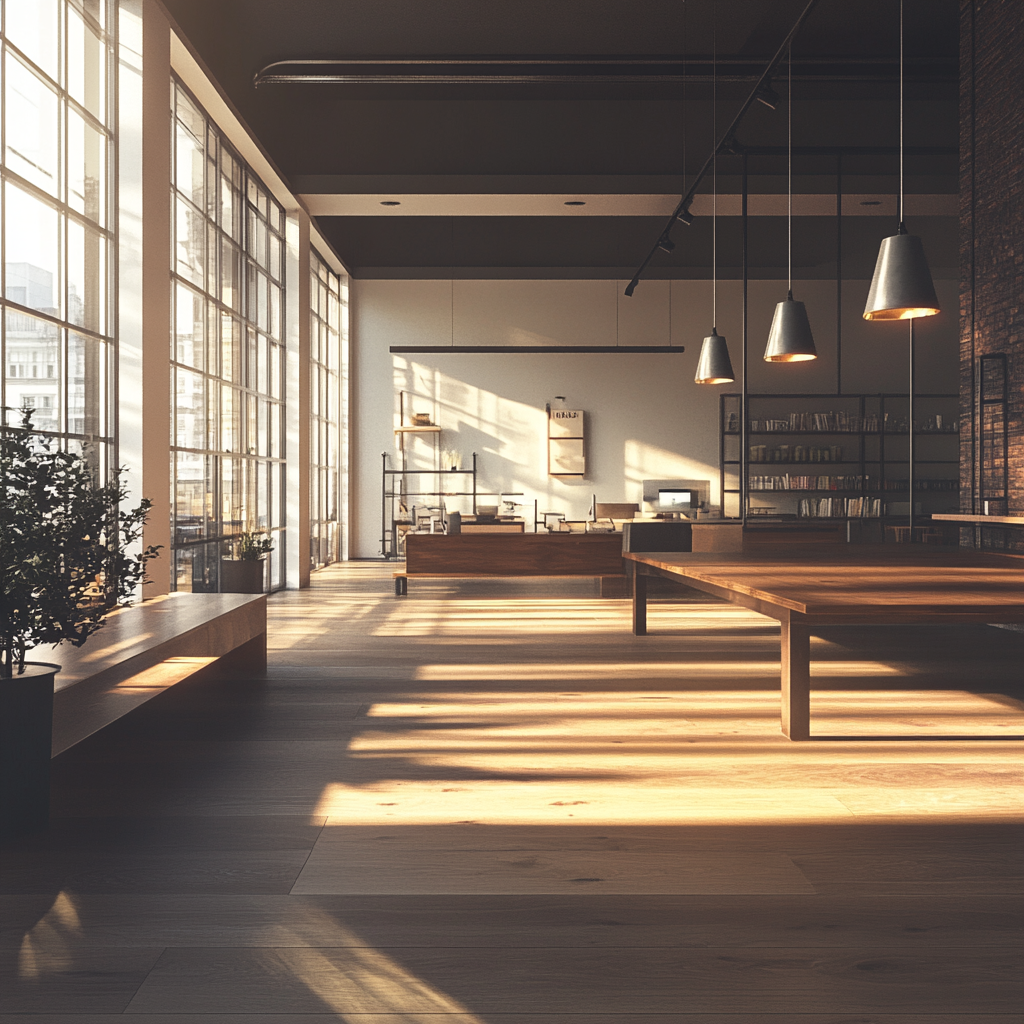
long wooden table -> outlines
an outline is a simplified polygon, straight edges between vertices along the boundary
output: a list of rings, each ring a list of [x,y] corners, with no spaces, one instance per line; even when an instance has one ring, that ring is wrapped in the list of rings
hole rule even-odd
[[[810,636],[815,626],[836,624],[955,623],[1024,623],[1024,556],[928,548],[921,546],[874,545],[829,549],[820,548],[806,555],[666,553],[626,553],[624,557],[633,574],[633,633],[646,635],[647,578],[651,575],[667,576],[704,592],[779,620],[781,627],[781,677],[782,731],[792,740],[810,739]]]

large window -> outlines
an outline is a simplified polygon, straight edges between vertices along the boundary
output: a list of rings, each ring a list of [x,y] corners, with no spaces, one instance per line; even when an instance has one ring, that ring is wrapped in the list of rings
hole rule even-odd
[[[242,532],[269,531],[275,547],[267,562],[266,588],[284,586],[284,345],[283,340],[284,210],[234,151],[192,97],[175,80],[171,92],[173,108],[172,211],[173,226],[172,395],[172,519],[176,590],[218,591],[221,559],[232,557]]]
[[[115,204],[110,169],[114,164],[113,110],[114,0],[10,0],[2,5],[2,130],[0,173],[2,180],[2,342],[2,405],[8,408],[7,422],[20,423],[20,409],[32,409],[34,426],[84,451],[104,475],[113,460],[113,419],[107,402],[114,361],[113,273]]]
[[[341,280],[315,252],[310,251],[311,297],[310,347],[311,355],[310,404],[311,408],[310,529],[310,560],[312,568],[318,568],[338,560],[341,556],[340,507],[341,465],[341,376],[343,365]]]

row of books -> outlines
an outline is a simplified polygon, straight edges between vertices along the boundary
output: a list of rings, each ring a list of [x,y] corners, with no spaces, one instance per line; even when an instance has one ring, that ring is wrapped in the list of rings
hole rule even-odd
[[[954,479],[915,479],[915,491],[944,492],[959,491],[959,481]],[[883,491],[907,491],[909,482],[905,479],[901,480],[893,479],[884,481]]]
[[[783,445],[772,447],[758,444],[749,446],[749,463],[796,463],[839,462],[843,461],[843,448],[839,445],[822,446],[818,447],[802,445]]]
[[[819,412],[807,413],[793,412],[786,418],[751,419],[749,429],[756,433],[909,433],[909,419],[905,416],[896,416],[886,412],[882,417],[871,415],[863,417],[844,412]],[[959,421],[938,414],[914,421],[915,433],[940,433],[955,434],[959,432]],[[734,414],[730,414],[727,423],[727,432],[735,433],[739,429]]]
[[[765,476],[755,475],[750,477],[748,487],[749,491],[837,490],[848,490],[877,489],[878,483],[877,478],[863,475],[839,475],[819,476],[786,474],[779,476]]]
[[[879,498],[860,497],[858,498],[836,498],[802,499],[798,502],[797,517],[822,518],[880,518],[882,514],[882,502]]]

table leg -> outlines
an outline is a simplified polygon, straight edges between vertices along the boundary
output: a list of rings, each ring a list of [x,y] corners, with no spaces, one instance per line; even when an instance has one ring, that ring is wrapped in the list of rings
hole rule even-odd
[[[809,707],[810,685],[810,656],[809,645],[810,633],[807,625],[787,619],[781,622],[781,686],[782,732],[792,740],[806,740],[810,738],[810,711]]]
[[[633,586],[633,634],[639,636],[647,635],[647,576],[635,571],[632,576]]]

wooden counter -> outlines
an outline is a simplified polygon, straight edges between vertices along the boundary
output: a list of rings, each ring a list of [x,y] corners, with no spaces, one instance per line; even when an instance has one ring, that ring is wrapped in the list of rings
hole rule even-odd
[[[554,577],[625,578],[621,534],[463,534],[450,535],[409,534],[406,539],[406,568],[395,573],[396,597],[407,593],[407,579],[412,578]]]

